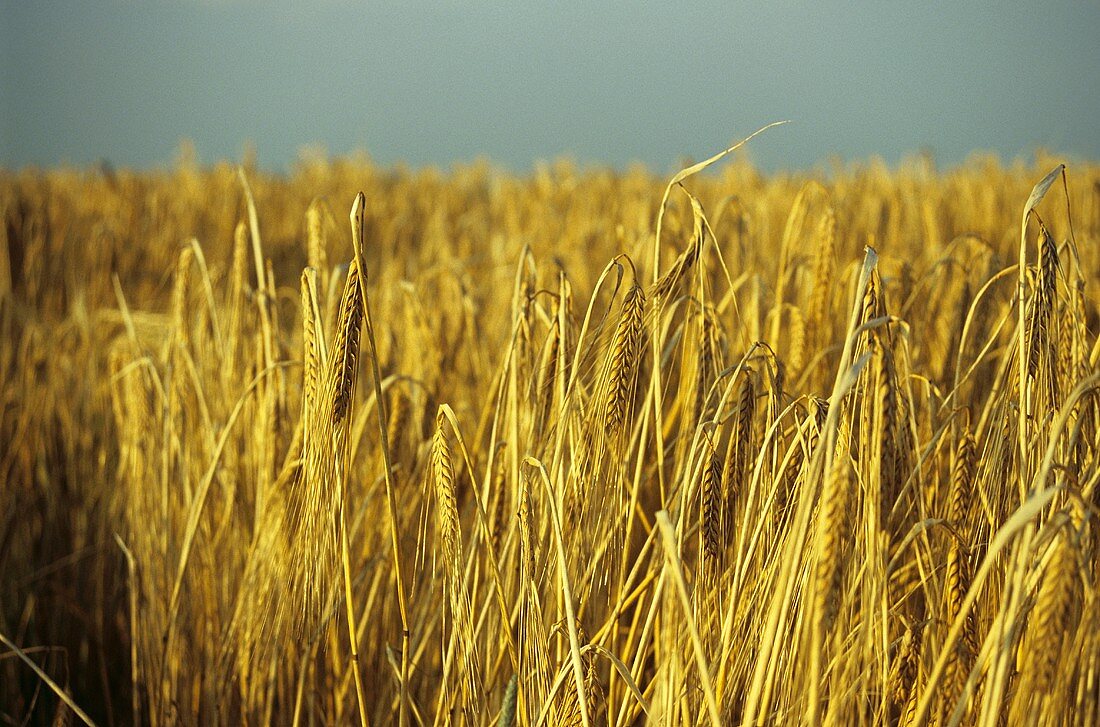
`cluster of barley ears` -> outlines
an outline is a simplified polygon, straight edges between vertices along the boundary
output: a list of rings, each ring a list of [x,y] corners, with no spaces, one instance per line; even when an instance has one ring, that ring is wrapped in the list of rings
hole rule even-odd
[[[721,154],[664,182],[639,169],[618,173],[548,164],[521,178],[480,165],[443,172],[380,169],[362,161],[305,162],[286,178],[222,165],[157,173],[61,170],[0,172],[0,720],[81,719],[106,724],[634,725],[639,724],[1093,725],[1100,719],[1100,497],[1100,307],[1100,168],[1002,165],[979,159],[948,173],[922,162],[835,170],[830,176],[764,175]]]

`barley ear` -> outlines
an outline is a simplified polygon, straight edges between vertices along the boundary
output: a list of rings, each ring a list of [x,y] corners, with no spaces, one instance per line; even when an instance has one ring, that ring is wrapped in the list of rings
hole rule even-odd
[[[617,436],[625,421],[633,398],[633,389],[637,377],[646,297],[642,289],[635,281],[629,290],[623,303],[620,318],[612,344],[609,378],[604,406],[604,428],[609,437]]]

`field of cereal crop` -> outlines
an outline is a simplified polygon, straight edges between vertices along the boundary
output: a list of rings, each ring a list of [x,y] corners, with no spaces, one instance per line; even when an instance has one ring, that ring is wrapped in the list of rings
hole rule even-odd
[[[107,168],[0,171],[0,714],[6,723],[207,724],[735,725],[1095,724],[1100,717],[1100,317],[1100,167],[1045,158],[1009,167],[981,157],[944,171],[919,158],[892,168],[873,163],[816,173],[764,174],[733,155],[669,178],[551,163],[519,176],[482,164],[441,171],[385,168],[350,159],[301,164],[286,176],[222,164],[149,173]]]

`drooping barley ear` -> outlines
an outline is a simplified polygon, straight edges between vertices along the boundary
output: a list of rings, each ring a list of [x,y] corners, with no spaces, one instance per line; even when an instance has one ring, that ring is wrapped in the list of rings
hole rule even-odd
[[[431,471],[437,503],[437,517],[444,582],[453,628],[458,636],[463,662],[465,698],[464,709],[468,712],[475,709],[481,693],[481,681],[472,621],[471,605],[463,578],[462,562],[463,550],[457,498],[456,479],[449,442],[446,433],[446,418],[441,407],[438,411],[431,453]]]
[[[949,715],[963,693],[974,660],[977,656],[979,648],[973,608],[966,615],[961,638],[957,643],[948,663],[943,685],[944,691],[944,705]],[[960,613],[963,600],[970,587],[970,570],[968,556],[961,546],[957,538],[952,538],[949,548],[944,583],[944,625],[949,628],[955,621]]]
[[[903,465],[900,461],[901,454],[898,445],[898,402],[892,353],[877,336],[872,342],[875,389],[875,406],[878,419],[877,435],[879,440],[881,490],[879,494],[880,500],[880,526],[886,528],[900,491]]]
[[[517,698],[518,675],[514,673],[508,682],[502,702],[498,722],[499,727],[512,727],[515,718]]]
[[[724,511],[724,500],[722,496],[722,463],[717,453],[712,433],[707,433],[706,454],[707,460],[704,466],[700,488],[701,504],[701,526],[702,548],[705,577],[714,581],[722,570],[721,562],[724,545],[722,533],[725,518]]]
[[[1040,278],[1039,282],[1041,294],[1048,303],[1052,304],[1056,296],[1056,286],[1059,267],[1059,258],[1056,245],[1051,234],[1040,220],[1039,245],[1039,258],[1040,262],[1039,271]]]
[[[870,275],[863,296],[860,320],[860,326],[864,325],[877,318],[883,317],[886,313],[879,274],[876,268]],[[865,331],[861,338],[862,342],[862,350],[865,350],[873,339],[889,335],[887,326],[885,335],[880,330],[870,331]]]
[[[572,682],[562,687],[558,694],[553,724],[563,727],[580,727],[584,722],[581,712],[581,704],[575,687]],[[594,719],[598,710],[602,692],[597,673],[595,660],[590,649],[581,652],[581,663],[584,674],[585,710],[589,718],[589,724]],[[589,642],[587,633],[578,620],[576,624],[578,642],[582,650]],[[564,619],[554,625],[552,633],[565,635],[566,627]],[[564,660],[570,659],[567,653]]]
[[[799,437],[791,443],[794,448],[775,495],[775,516],[781,518],[790,504],[795,487],[798,483],[808,456],[812,456],[817,447],[817,442],[821,440],[822,429],[825,425],[825,418],[828,413],[828,400],[813,398]]]
[[[402,447],[409,422],[410,414],[410,400],[397,386],[391,388],[391,394],[389,398],[389,407],[387,411],[387,440],[392,458],[397,461],[402,453]]]
[[[967,537],[970,503],[973,496],[973,485],[975,476],[977,451],[973,435],[967,430],[961,436],[957,446],[952,471],[947,512],[947,518],[951,524],[959,533],[960,537]]]
[[[818,723],[819,696],[827,681],[823,676],[823,667],[827,664],[826,647],[830,642],[833,625],[839,612],[847,562],[851,525],[848,512],[851,495],[851,465],[848,453],[850,435],[846,416],[842,418],[832,463],[825,475],[818,501],[814,526],[815,534],[814,561],[809,595],[812,605],[809,622],[810,647],[808,676],[810,693],[806,701],[806,720],[814,724]]]
[[[651,287],[650,298],[658,305],[662,305],[669,300],[693,265],[704,242],[705,236],[705,230],[697,216],[692,240],[682,253],[678,257],[668,272]]]
[[[490,525],[490,539],[495,552],[500,552],[501,539],[507,528],[506,515],[509,489],[507,479],[508,466],[509,462],[506,456],[506,443],[502,442],[497,446],[494,458],[495,466],[493,485],[490,497],[495,498]]]
[[[316,410],[321,377],[321,363],[319,350],[315,300],[311,283],[311,270],[307,268],[301,275],[301,297],[303,336],[303,390],[302,401],[304,432],[308,437],[313,414]]]
[[[852,417],[850,413],[842,412],[839,420],[834,448],[835,456],[848,458],[852,457]],[[825,401],[825,416],[827,417],[829,403]]]
[[[613,438],[620,432],[633,399],[633,389],[636,383],[644,321],[645,293],[635,281],[626,295],[612,345],[608,384],[604,406],[604,426],[606,434]]]
[[[361,329],[363,318],[362,297],[360,293],[360,278],[357,264],[354,260],[350,266],[342,297],[339,325],[332,355],[330,390],[332,405],[332,421],[335,426],[343,421],[347,414],[354,388],[357,371]]]
[[[787,368],[785,363],[770,346],[764,344],[762,348],[765,365],[764,370],[768,373],[767,382],[766,424],[771,424],[779,417],[785,405],[784,388],[786,380],[786,372]]]
[[[751,367],[746,367],[743,372],[742,379],[738,395],[737,407],[738,411],[737,418],[737,434],[742,438],[750,438],[752,425],[756,407],[755,371]]]
[[[538,546],[535,537],[533,522],[534,512],[529,488],[530,482],[530,474],[525,472],[523,476],[524,483],[519,508],[517,515],[520,539],[520,551],[519,566],[521,570],[521,580],[534,589],[537,575],[536,566],[538,559]]]
[[[838,453],[824,482],[817,522],[818,560],[816,567],[814,596],[815,602],[814,612],[820,634],[828,634],[838,612],[841,593],[843,585],[851,525],[848,513],[852,487],[851,466],[848,456]]]
[[[248,285],[247,281],[249,256],[249,244],[247,226],[241,221],[235,229],[231,263],[228,300],[227,304],[229,312],[228,328],[225,344],[223,378],[229,381],[237,373],[243,329],[243,315],[246,309],[245,295]]]
[[[732,516],[737,510],[737,503],[745,482],[754,452],[754,430],[753,426],[756,407],[755,371],[746,366],[742,373],[738,393],[735,423],[734,429],[730,436],[724,474],[722,482],[725,519],[723,526],[722,541],[726,544],[730,535]]]
[[[775,510],[777,518],[781,518],[787,509],[807,459],[817,449],[828,408],[828,401],[815,398],[811,403],[811,410],[802,429],[802,435],[791,444],[796,448],[792,453],[776,494]]]
[[[921,675],[918,668],[913,685],[910,691],[908,699],[901,711],[901,715],[898,721],[898,727],[913,727],[916,723],[920,695]]]
[[[1050,555],[1027,627],[1024,669],[1027,673],[1032,693],[1040,697],[1048,692],[1054,684],[1055,671],[1072,620],[1077,588],[1077,569],[1075,548],[1070,536],[1069,528],[1062,526],[1050,545]]]
[[[806,341],[805,319],[802,310],[795,306],[790,306],[788,310],[789,320],[789,343],[787,359],[792,372],[796,374],[802,371],[804,364]]]
[[[1056,296],[1056,285],[1058,265],[1057,246],[1041,221],[1038,241],[1039,253],[1039,267],[1034,279],[1034,289],[1028,309],[1027,322],[1027,373],[1029,379],[1035,379],[1039,374],[1040,357],[1050,357],[1052,352],[1051,343],[1051,322]]]
[[[812,401],[813,408],[812,409],[816,427],[815,437],[812,441],[816,446],[817,439],[825,425],[829,410],[829,403],[827,399],[813,396]]]
[[[545,694],[549,687],[548,676],[551,672],[546,630],[543,625],[540,574],[536,571],[540,558],[537,525],[539,520],[531,495],[533,473],[530,467],[523,467],[522,472],[522,488],[519,494],[519,508],[516,516],[519,541],[517,568],[519,572],[520,604],[520,635],[523,648],[521,659],[521,673],[531,674],[531,679],[525,679],[521,688],[524,695]]]
[[[1079,371],[1081,346],[1079,342],[1087,336],[1087,324],[1082,324],[1083,316],[1079,315],[1079,300],[1083,295],[1083,281],[1078,281],[1074,287],[1068,291],[1068,296],[1061,304],[1056,306],[1055,333],[1058,344],[1054,348],[1057,359],[1053,373],[1056,390],[1072,390]]]
[[[263,518],[257,547],[250,557],[245,577],[250,586],[264,595],[256,601],[270,610],[242,618],[236,627],[245,629],[243,654],[266,653],[273,633],[280,638],[303,638],[313,632],[331,602],[340,556],[340,525],[341,499],[346,486],[347,420],[331,418],[327,403],[332,401],[338,378],[329,370],[323,336],[318,324],[315,271],[307,267],[300,278],[301,294],[303,378],[300,457],[289,459],[271,490],[272,498],[261,512]],[[358,348],[358,328],[353,331],[343,328],[338,333],[341,349]],[[261,624],[255,631],[249,631],[253,622]],[[277,421],[271,421],[272,431],[278,431]]]
[[[514,356],[517,368],[517,376],[520,381],[530,381],[534,355],[532,341],[532,330],[535,307],[533,301],[536,284],[529,269],[527,270],[521,284],[513,307],[517,309],[515,319],[518,326]]]
[[[453,626],[457,628],[464,618],[461,599],[457,592],[462,582],[461,569],[461,537],[457,502],[455,476],[450,446],[445,430],[446,420],[441,408],[437,414],[431,452],[431,473],[433,489],[436,500],[436,518],[441,556],[444,584]]]
[[[181,251],[177,261],[172,299],[172,315],[174,328],[180,344],[185,348],[189,348],[191,340],[190,314],[191,310],[191,274],[195,256],[193,246],[187,245]]]
[[[699,345],[697,355],[697,369],[695,387],[695,422],[699,423],[712,415],[709,403],[710,390],[717,374],[719,348],[717,327],[712,309],[708,306],[698,310],[697,317],[699,336]]]
[[[539,403],[537,423],[537,430],[541,431],[545,426],[553,410],[555,398],[559,352],[561,340],[558,315],[555,315],[539,365],[539,376],[535,401]]]
[[[437,417],[431,457],[433,482],[437,503],[437,521],[447,584],[449,591],[455,587],[460,578],[461,545],[456,490],[455,475],[450,447],[445,430],[446,420],[441,410]]]
[[[290,557],[295,577],[300,579],[306,594],[307,613],[312,621],[318,619],[331,597],[330,589],[336,575],[340,558],[340,512],[347,488],[348,410],[355,384],[362,315],[360,296],[345,294],[332,356],[328,356],[319,319],[315,271],[308,267],[301,276],[303,329],[303,423],[302,464],[293,486],[287,491],[286,520],[280,527],[302,541],[311,543],[311,549],[294,548]],[[333,403],[342,400],[344,407],[337,412]]]
[[[887,680],[887,692],[891,703],[896,711],[900,713],[905,710],[915,689],[918,675],[922,628],[917,624],[908,624],[897,646],[891,662]]]
[[[1097,409],[1095,391],[1084,397],[1076,403],[1074,408],[1076,421],[1080,427],[1081,435],[1076,438],[1070,462],[1081,463],[1095,459],[1096,453]],[[1076,364],[1076,373],[1069,379],[1085,378],[1091,370],[1088,361],[1089,355],[1085,352]],[[1082,466],[1077,464],[1078,469]]]

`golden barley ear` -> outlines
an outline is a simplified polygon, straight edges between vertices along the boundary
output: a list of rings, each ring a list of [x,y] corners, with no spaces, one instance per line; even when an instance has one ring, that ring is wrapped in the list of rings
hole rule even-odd
[[[1029,379],[1038,377],[1041,360],[1053,362],[1057,341],[1052,341],[1052,334],[1056,333],[1052,320],[1055,310],[1057,291],[1057,275],[1059,267],[1057,248],[1052,237],[1040,220],[1038,237],[1039,259],[1038,271],[1030,271],[1034,284],[1027,315],[1027,372]]]
[[[194,248],[188,244],[181,250],[177,262],[174,287],[172,297],[172,316],[175,330],[180,343],[185,348],[189,348],[191,341],[191,289],[192,269],[195,258]]]
[[[399,388],[395,386],[390,388],[389,404],[387,408],[387,442],[390,448],[390,453],[395,460],[400,460],[407,431],[410,425],[411,413],[411,406],[410,397]]]
[[[1048,547],[1049,558],[1043,571],[1042,581],[1028,622],[1024,664],[1033,694],[1042,697],[1054,684],[1055,670],[1063,651],[1062,647],[1070,624],[1073,618],[1078,588],[1076,547],[1068,527],[1061,526]]]
[[[301,275],[301,289],[303,368],[303,422],[307,431],[317,406],[322,378],[321,374],[323,363],[323,334],[318,328],[319,323],[318,318],[319,309],[316,296],[316,273],[308,267]]]
[[[966,615],[961,639],[957,643],[949,661],[943,684],[943,702],[947,712],[953,711],[956,703],[963,695],[966,683],[978,653],[979,646],[973,608]],[[949,548],[944,584],[944,624],[949,629],[961,612],[963,600],[970,587],[970,568],[967,553],[956,538],[952,538]]]
[[[849,528],[848,503],[851,484],[849,463],[845,457],[837,457],[835,464],[826,480],[825,488],[822,494],[818,535],[821,544],[816,572],[815,599],[815,611],[821,629],[826,633],[830,630],[837,613],[844,575],[844,553],[848,545],[847,541]]]
[[[582,716],[582,706],[576,688],[562,688],[558,693],[553,712],[553,723],[565,727],[579,727],[585,723],[585,716]],[[596,668],[596,663],[591,650],[585,650],[581,655],[585,701],[584,709],[590,724],[599,709],[602,693]],[[576,626],[578,642],[582,649],[590,642],[586,632],[578,619]],[[564,636],[566,631],[566,620],[562,619],[553,625],[552,633]],[[563,666],[569,663],[568,652],[563,660]]]
[[[722,570],[722,556],[724,545],[721,533],[725,518],[723,511],[725,506],[722,494],[722,462],[716,452],[716,447],[711,433],[707,433],[706,456],[700,489],[701,503],[701,530],[704,573],[714,583]]]
[[[836,222],[834,209],[829,205],[819,222],[815,234],[815,254],[813,262],[813,283],[808,308],[808,317],[810,322],[820,333],[814,337],[814,344],[819,347],[824,344],[827,325],[831,323],[830,306],[831,302],[830,293],[833,288],[833,272],[835,267],[836,241]]]
[[[331,415],[333,424],[338,425],[346,416],[354,389],[360,344],[360,336],[363,319],[362,297],[360,290],[360,276],[357,262],[353,261],[349,270],[342,297],[340,319],[332,356],[330,386],[329,390],[332,404]]]
[[[444,569],[447,576],[449,588],[453,588],[458,582],[461,557],[461,548],[455,476],[450,446],[445,432],[446,420],[441,411],[437,416],[431,452],[432,473],[434,489],[437,501],[437,521],[441,545],[443,553]]]
[[[635,282],[628,291],[623,303],[619,321],[613,341],[607,392],[603,409],[605,431],[610,438],[616,436],[622,427],[633,399],[633,388],[636,383],[644,323],[644,314],[646,298],[642,288]]]
[[[698,201],[688,193],[693,209],[693,229],[691,241],[681,254],[677,258],[667,273],[651,287],[649,296],[657,305],[662,305],[672,297],[695,263],[705,243],[705,234],[706,228],[703,223],[704,219],[701,206]]]
[[[710,389],[716,377],[719,357],[717,327],[713,313],[709,308],[699,307],[696,313],[696,319],[699,336],[695,390],[694,420],[697,424],[710,415],[709,406],[711,394]]]
[[[899,443],[900,429],[897,384],[892,353],[881,337],[876,336],[872,341],[873,361],[873,372],[875,385],[874,398],[875,412],[878,418],[878,436],[880,463],[879,478],[881,483],[880,500],[880,527],[888,528],[890,516],[897,501],[903,483],[905,463]]]
[[[964,431],[959,439],[952,468],[947,514],[947,518],[953,527],[957,529],[960,537],[966,537],[967,533],[970,504],[974,495],[973,490],[977,460],[977,449],[975,439],[969,431]]]
[[[437,415],[431,453],[431,471],[436,499],[437,518],[444,583],[453,630],[457,634],[463,666],[462,672],[463,708],[468,715],[473,713],[481,699],[481,669],[478,660],[472,606],[463,575],[464,556],[456,484],[456,475],[449,441],[446,432],[446,417],[442,405]]]
[[[757,405],[756,371],[752,368],[745,366],[741,372],[737,395],[734,426],[729,438],[724,472],[722,482],[724,506],[723,542],[728,541],[732,530],[733,518],[752,465],[752,458],[756,450],[754,423]]]
[[[918,675],[922,628],[919,624],[908,624],[905,629],[891,660],[889,673],[887,679],[887,693],[895,710],[901,713],[905,710],[915,690]]]

